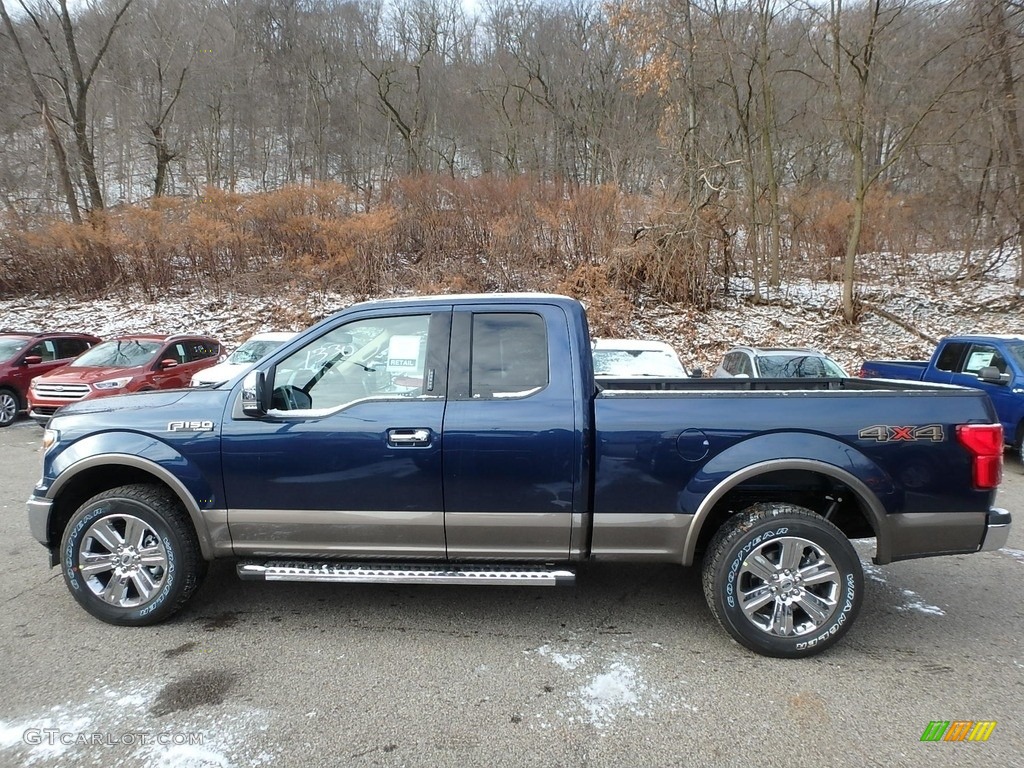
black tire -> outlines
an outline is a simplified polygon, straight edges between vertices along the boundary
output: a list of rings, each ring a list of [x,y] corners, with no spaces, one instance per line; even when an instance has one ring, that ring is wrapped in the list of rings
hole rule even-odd
[[[194,528],[179,501],[170,491],[158,485],[124,485],[92,497],[73,515],[64,532],[61,545],[61,563],[65,581],[73,597],[88,613],[105,622],[118,625],[141,626],[158,623],[175,614],[195,592],[205,575],[207,563],[202,557]]]
[[[6,427],[10,425],[16,420],[21,407],[20,400],[16,392],[9,388],[5,387],[0,387],[0,428]]]
[[[716,532],[704,557],[702,574],[705,596],[713,614],[727,632],[742,645],[762,655],[785,658],[802,658],[822,652],[836,643],[849,629],[859,612],[863,593],[863,570],[858,555],[844,534],[835,526],[809,510],[792,504],[756,504],[733,517]],[[741,592],[750,598],[743,604]]]

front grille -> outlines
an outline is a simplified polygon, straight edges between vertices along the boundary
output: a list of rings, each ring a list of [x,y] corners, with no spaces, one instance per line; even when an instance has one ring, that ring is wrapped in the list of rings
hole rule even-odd
[[[90,390],[87,384],[59,384],[37,383],[34,388],[34,394],[41,399],[69,401],[67,402],[78,400],[86,396]]]

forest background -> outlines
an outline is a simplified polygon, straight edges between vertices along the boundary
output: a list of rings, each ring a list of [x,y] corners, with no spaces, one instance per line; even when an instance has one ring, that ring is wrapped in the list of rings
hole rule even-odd
[[[811,343],[843,347],[839,354],[916,352],[942,332],[1019,329],[1024,280],[1020,242],[1024,224],[1024,129],[1020,113],[1024,5],[1016,0],[614,0],[485,0],[468,8],[456,0],[0,0],[0,295],[16,310],[37,304],[182,299],[216,307],[240,295],[296,307],[274,324],[302,327],[332,301],[415,292],[554,290],[582,298],[601,335],[660,335],[703,352],[703,365],[729,341]]]

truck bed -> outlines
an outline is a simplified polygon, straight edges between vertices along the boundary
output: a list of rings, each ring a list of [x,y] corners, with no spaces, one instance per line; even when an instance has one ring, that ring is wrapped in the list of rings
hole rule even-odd
[[[948,390],[950,386],[906,380],[891,381],[856,378],[808,378],[786,379],[771,378],[759,379],[737,378],[681,378],[677,379],[659,378],[642,379],[638,378],[612,379],[602,377],[597,383],[598,393],[610,396],[618,392],[728,392],[751,391],[806,392],[815,391],[930,392]]]

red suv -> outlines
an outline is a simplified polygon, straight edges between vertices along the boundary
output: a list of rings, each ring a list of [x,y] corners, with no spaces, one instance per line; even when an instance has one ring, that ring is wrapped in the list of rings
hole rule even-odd
[[[47,333],[6,331],[0,333],[0,427],[6,427],[14,421],[18,413],[26,407],[29,384],[36,377],[63,366],[101,340],[96,336],[78,333]]]
[[[103,341],[59,370],[33,380],[29,393],[28,402],[31,418],[44,425],[60,406],[86,399],[141,391],[187,387],[194,373],[225,360],[225,352],[220,342],[213,338],[196,335],[131,335]]]

